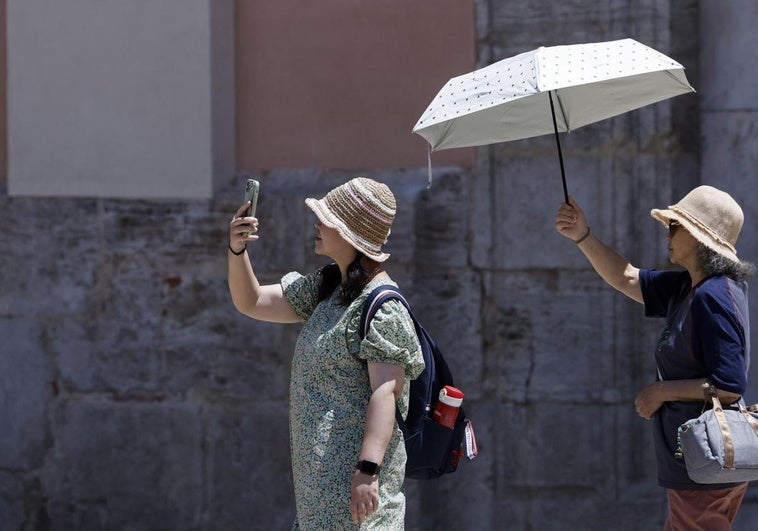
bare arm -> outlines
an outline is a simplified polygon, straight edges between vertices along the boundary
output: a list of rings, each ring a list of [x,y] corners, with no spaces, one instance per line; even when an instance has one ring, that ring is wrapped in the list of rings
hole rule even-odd
[[[395,417],[396,401],[402,392],[404,384],[404,366],[386,363],[368,363],[368,369],[371,386],[373,391],[368,404],[364,437],[360,452],[359,459],[366,460],[381,464],[395,426]],[[379,508],[378,477],[369,476],[356,471],[353,476],[351,488],[351,500],[350,509],[353,522],[359,523]]]
[[[635,406],[638,413],[643,418],[650,419],[657,410],[661,407],[664,402],[675,401],[703,401],[705,397],[703,389],[703,385],[708,379],[690,379],[688,380],[668,380],[655,382],[643,388],[638,394],[635,400]],[[741,395],[716,388],[718,398],[725,404],[730,404],[739,400]]]
[[[644,302],[639,282],[639,270],[613,249],[605,244],[593,235],[591,234],[577,245],[595,270],[610,286],[632,299],[640,303]],[[556,222],[556,230],[566,237],[576,242],[588,234],[589,228],[586,218],[582,210],[573,198],[569,198],[570,204],[562,204],[558,211]]]
[[[261,286],[256,277],[249,257],[245,248],[248,243],[258,240],[258,222],[256,218],[242,217],[248,205],[247,203],[239,208],[230,224],[230,231],[228,257],[228,285],[235,308],[242,313],[257,320],[282,323],[291,323],[300,322],[299,318],[287,301],[279,284]],[[238,255],[234,254],[243,251]]]
[[[387,363],[368,363],[368,371],[373,393],[369,402],[367,413],[366,428],[360,458],[380,463],[393,432],[395,424],[395,416],[396,402],[403,390],[405,371],[403,366]]]

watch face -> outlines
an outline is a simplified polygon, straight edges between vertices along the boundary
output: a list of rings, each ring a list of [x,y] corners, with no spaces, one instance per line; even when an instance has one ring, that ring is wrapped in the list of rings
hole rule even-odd
[[[377,463],[365,460],[361,460],[357,462],[356,467],[360,472],[373,476],[378,474],[380,467]]]

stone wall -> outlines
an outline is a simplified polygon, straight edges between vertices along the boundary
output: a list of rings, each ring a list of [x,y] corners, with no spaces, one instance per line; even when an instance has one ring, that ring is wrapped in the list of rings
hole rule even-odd
[[[294,515],[287,428],[287,389],[290,358],[299,327],[257,323],[235,313],[226,287],[226,224],[240,201],[241,177],[229,180],[212,201],[155,201],[0,197],[0,459],[0,530],[288,530]],[[642,309],[605,286],[588,268],[580,253],[552,228],[562,193],[554,139],[544,137],[479,149],[474,169],[436,168],[433,187],[427,191],[425,170],[365,172],[390,185],[398,198],[399,212],[390,241],[389,271],[406,290],[421,320],[442,346],[462,388],[476,426],[481,456],[447,478],[408,484],[408,530],[659,530],[666,511],[664,492],[656,486],[649,423],[636,416],[632,402],[638,388],[653,379],[652,349],[661,324],[643,318]],[[689,94],[562,136],[569,190],[586,210],[595,233],[641,266],[666,266],[664,234],[649,217],[650,207],[669,204],[700,181],[700,97]],[[691,84],[699,88],[699,5],[697,1],[499,2],[480,0],[476,11],[481,65],[544,44],[607,40],[631,36],[685,63]],[[309,271],[323,262],[312,254],[312,216],[301,202],[353,177],[352,172],[274,171],[262,177],[260,241],[250,249],[260,280],[273,283],[289,270]],[[708,183],[728,185],[750,179],[748,163],[727,177],[709,175]],[[746,529],[758,497],[751,489],[736,529]],[[743,255],[754,261],[758,254],[749,237]],[[741,186],[743,204],[756,196],[748,186]],[[729,150],[712,142],[710,154]]]

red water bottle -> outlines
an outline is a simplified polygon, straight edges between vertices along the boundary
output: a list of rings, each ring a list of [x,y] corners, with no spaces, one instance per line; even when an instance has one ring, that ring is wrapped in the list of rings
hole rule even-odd
[[[445,386],[440,391],[438,401],[433,412],[433,418],[440,424],[449,428],[453,428],[455,424],[461,404],[463,400],[464,394],[461,390],[451,386]]]

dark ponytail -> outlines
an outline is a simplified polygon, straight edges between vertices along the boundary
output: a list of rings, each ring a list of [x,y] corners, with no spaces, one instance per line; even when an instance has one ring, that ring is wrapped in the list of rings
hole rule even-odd
[[[341,274],[338,265],[333,263],[321,269],[321,282],[319,286],[318,297],[318,302],[328,299],[336,288],[340,290],[337,297],[337,305],[346,307],[358,297],[368,283],[373,277],[376,269],[369,272],[364,269],[362,262],[365,257],[362,253],[358,252],[354,260],[348,265],[346,282],[341,285]]]
[[[333,263],[326,266],[321,269],[321,279],[318,290],[317,301],[320,302],[329,298],[332,293],[341,283],[341,275],[338,265]]]

